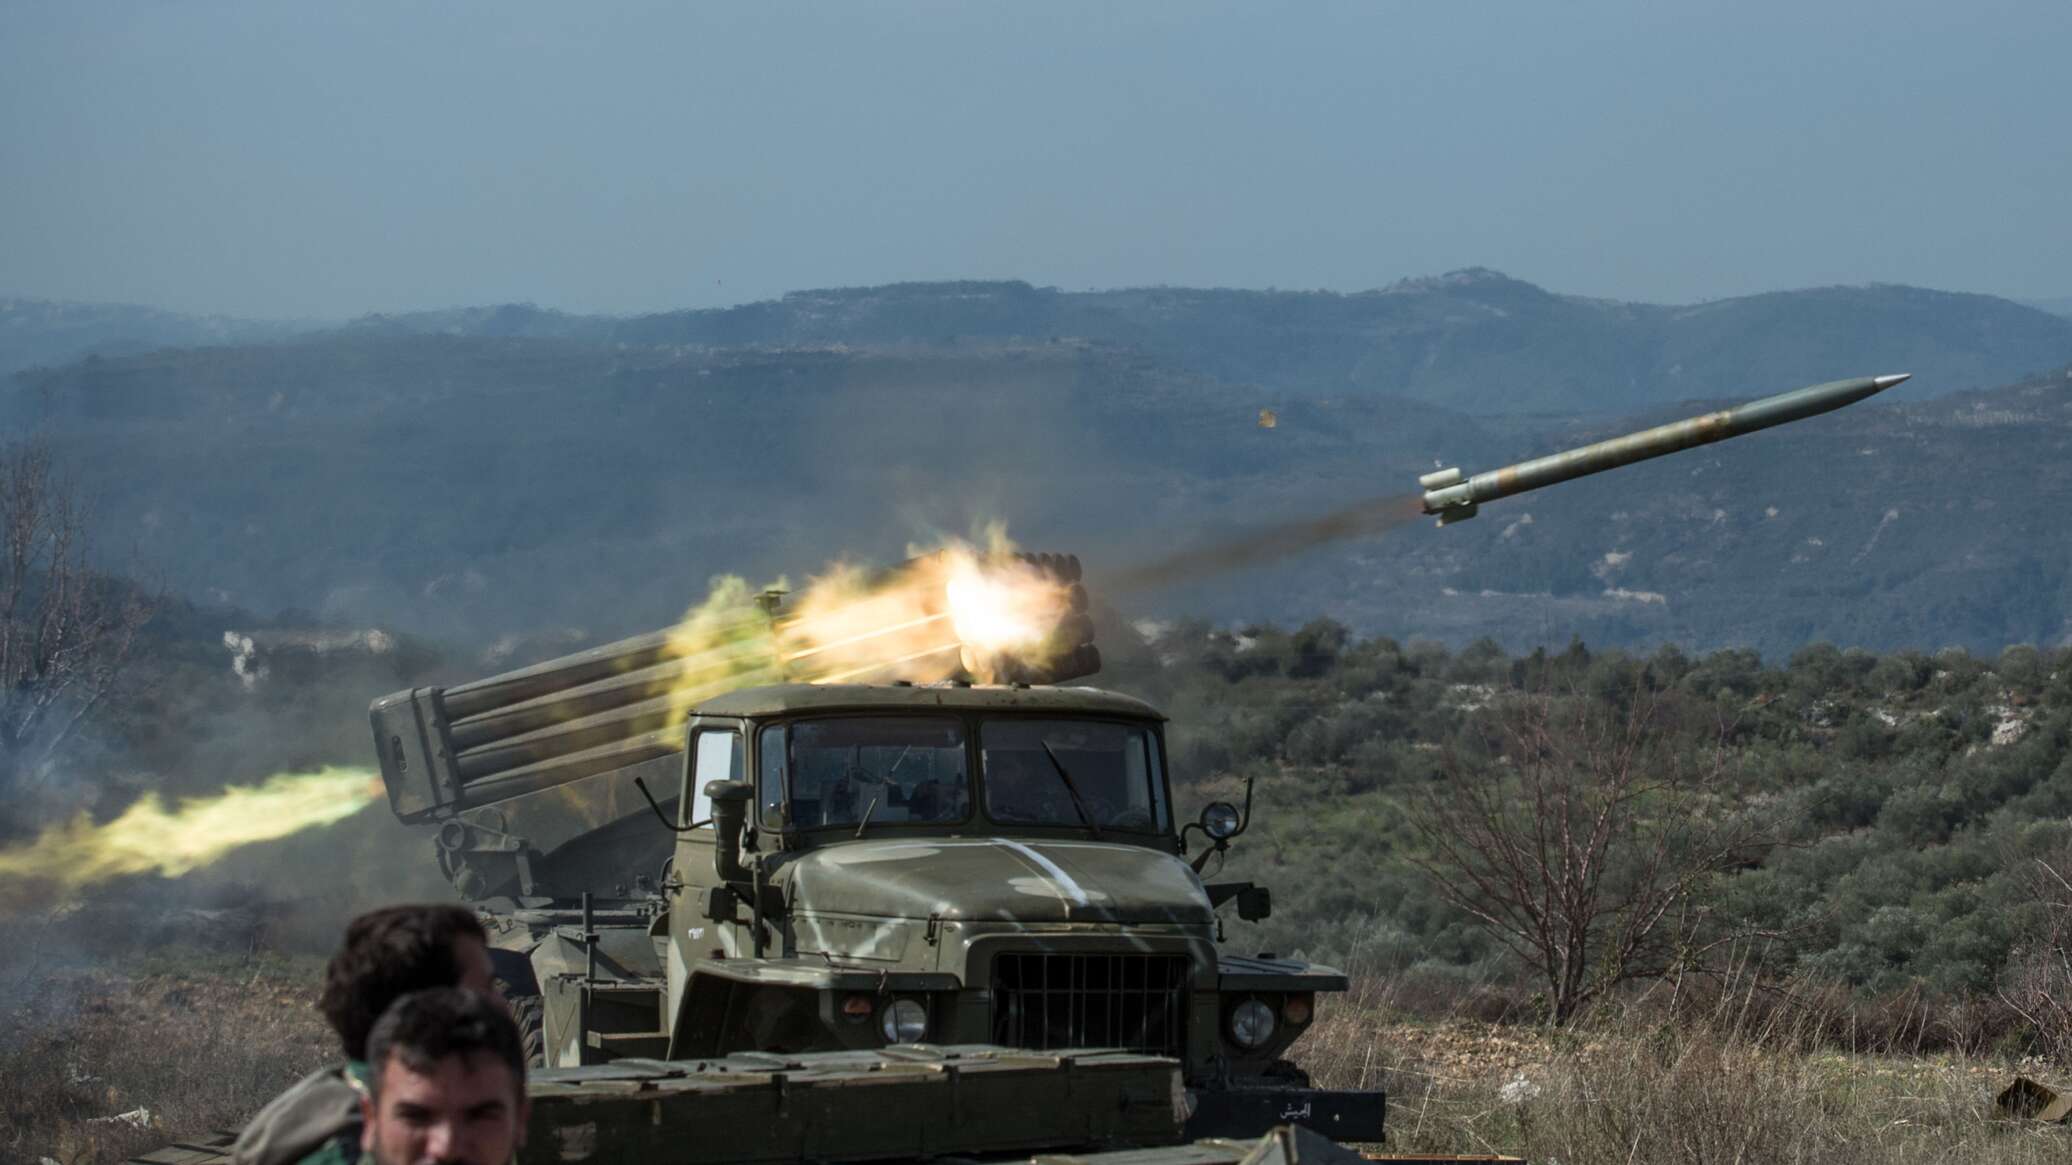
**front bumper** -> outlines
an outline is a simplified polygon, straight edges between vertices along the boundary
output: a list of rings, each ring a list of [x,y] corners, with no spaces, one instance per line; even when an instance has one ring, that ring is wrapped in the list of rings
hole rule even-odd
[[[1324,1090],[1308,1088],[1238,1087],[1218,1089],[1188,1089],[1189,1112],[1183,1129],[1187,1138],[1258,1138],[1280,1125],[1297,1124],[1341,1142],[1382,1142],[1386,1100],[1383,1091]]]

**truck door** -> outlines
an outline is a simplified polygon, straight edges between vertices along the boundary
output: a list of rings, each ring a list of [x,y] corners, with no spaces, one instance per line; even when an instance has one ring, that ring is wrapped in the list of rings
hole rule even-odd
[[[720,882],[714,870],[715,833],[710,823],[711,804],[703,789],[711,780],[743,780],[745,754],[742,722],[728,718],[698,717],[690,721],[684,760],[684,783],[679,802],[679,826],[699,825],[677,835],[667,952],[670,985],[666,1030],[673,1030],[681,1001],[681,989],[693,961],[720,956],[731,957],[746,953],[745,935],[711,917],[709,905]]]

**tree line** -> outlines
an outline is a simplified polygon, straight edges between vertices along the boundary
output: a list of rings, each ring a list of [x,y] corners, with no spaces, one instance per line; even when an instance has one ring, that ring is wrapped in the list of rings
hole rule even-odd
[[[1581,643],[1515,655],[1485,641],[1455,652],[1437,644],[1357,637],[1328,620],[1293,628],[1220,629],[1200,622],[1163,627],[1141,647],[1118,625],[1102,682],[1147,696],[1170,712],[1173,763],[1183,806],[1230,794],[1252,779],[1262,806],[1226,872],[1273,885],[1276,914],[1239,941],[1461,984],[1507,983],[1532,993],[1549,1018],[1561,1019],[1625,983],[1753,960],[1774,980],[1838,986],[1865,996],[1907,991],[1950,1000],[2068,998],[2072,923],[2072,648],[2011,647],[1989,659],[1959,650],[1876,653],[1812,644],[1777,662],[1739,648],[1708,653],[1595,651]]]

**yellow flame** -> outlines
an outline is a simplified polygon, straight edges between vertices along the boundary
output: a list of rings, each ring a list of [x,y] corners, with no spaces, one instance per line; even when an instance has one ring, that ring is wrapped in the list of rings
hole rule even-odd
[[[1069,585],[1012,555],[1013,545],[997,525],[984,534],[984,549],[959,540],[926,549],[910,548],[911,560],[892,572],[876,572],[845,563],[833,564],[792,599],[788,613],[773,621],[756,610],[756,590],[738,577],[722,577],[670,634],[670,655],[680,664],[663,678],[671,709],[680,716],[701,701],[734,689],[771,682],[935,682],[964,675],[990,680],[988,660],[1004,654],[1035,663],[1050,633],[1069,612]]]
[[[673,714],[681,716],[699,701],[722,692],[759,683],[777,682],[781,675],[781,664],[768,620],[756,606],[757,593],[741,577],[725,576],[715,579],[706,598],[669,631],[669,653],[672,658],[689,661],[690,665],[664,682]],[[781,578],[770,589],[783,590]]]
[[[278,774],[256,786],[228,788],[214,796],[184,800],[170,810],[156,794],[148,794],[111,821],[96,825],[87,814],[45,830],[35,841],[0,851],[0,882],[15,880],[48,883],[69,891],[124,875],[154,873],[169,877],[185,874],[245,845],[286,837],[305,829],[336,822],[359,811],[383,793],[377,773],[360,767],[327,767],[314,772]]]
[[[975,558],[962,554],[951,557],[943,584],[953,628],[961,643],[988,652],[1012,652],[1037,647],[1062,615],[1063,590],[1057,583],[1028,565],[1017,562],[983,568]]]

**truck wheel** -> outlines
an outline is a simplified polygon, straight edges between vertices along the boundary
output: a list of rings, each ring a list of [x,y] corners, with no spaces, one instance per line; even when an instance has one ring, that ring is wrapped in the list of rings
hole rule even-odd
[[[723,1055],[739,1051],[758,1051],[785,1054],[840,1048],[819,1030],[816,998],[810,991],[766,987],[740,987],[728,1007],[730,1019],[716,1052]]]
[[[496,988],[503,994],[520,1032],[521,1044],[529,1067],[545,1067],[544,1006],[540,986],[526,950],[492,947],[489,951]]]
[[[540,995],[522,995],[509,998],[509,1005],[521,1037],[521,1045],[528,1068],[546,1068],[543,1001]]]
[[[1284,1059],[1277,1059],[1265,1069],[1263,1076],[1277,1086],[1307,1088],[1312,1087],[1309,1074],[1291,1061]]]

